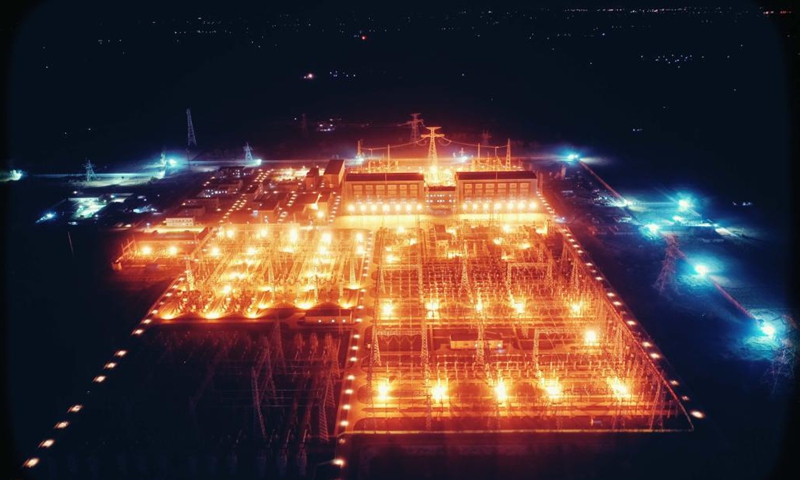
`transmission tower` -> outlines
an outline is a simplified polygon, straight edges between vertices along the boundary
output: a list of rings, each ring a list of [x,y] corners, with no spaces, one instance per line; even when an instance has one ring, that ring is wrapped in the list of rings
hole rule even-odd
[[[664,259],[662,263],[662,268],[658,277],[654,285],[659,292],[663,294],[667,286],[671,284],[673,281],[676,269],[676,262],[680,255],[677,239],[674,235],[667,235],[665,238],[667,242],[667,246]]]
[[[436,182],[438,173],[438,160],[436,146],[436,138],[443,138],[445,134],[436,133],[436,130],[442,127],[434,126],[436,127],[426,127],[430,133],[421,135],[422,138],[430,138],[428,156],[432,173],[434,177],[434,182]]]
[[[246,145],[244,146],[245,156],[245,163],[248,164],[253,164],[252,149],[250,146],[246,141]]]
[[[411,120],[399,125],[402,126],[411,126],[411,132],[410,136],[411,142],[417,142],[420,138],[419,127],[420,125],[424,126],[424,121],[420,118],[418,118],[421,113],[411,113],[412,120]]]
[[[86,163],[83,165],[86,171],[86,182],[90,182],[96,180],[97,180],[97,175],[95,174],[93,166],[90,160],[86,159]]]
[[[188,135],[188,141],[187,146],[197,146],[196,138],[191,115],[191,111],[188,107],[186,110],[187,119]]]
[[[787,385],[791,385],[794,377],[794,370],[796,359],[796,349],[794,343],[789,339],[784,339],[781,344],[775,352],[769,367],[763,377],[762,381],[771,387],[771,393],[774,395],[779,386],[784,380]]]
[[[512,169],[511,168],[511,146],[510,139],[507,139],[507,146],[506,153],[505,168],[508,170]]]

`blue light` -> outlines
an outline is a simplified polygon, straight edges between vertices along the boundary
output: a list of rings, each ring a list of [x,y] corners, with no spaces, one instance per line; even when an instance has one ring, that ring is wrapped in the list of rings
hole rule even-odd
[[[709,272],[709,268],[703,264],[699,264],[695,266],[695,270],[698,275],[702,277],[703,277]]]
[[[775,327],[771,324],[767,322],[764,322],[760,328],[762,332],[765,335],[770,338],[773,338],[776,332],[776,331]]]
[[[169,159],[168,162],[169,166],[173,167],[177,165],[177,161],[174,159]]]
[[[579,155],[575,153],[570,153],[572,154],[568,154],[566,158],[567,161],[574,161],[579,159],[580,157]]]
[[[683,198],[678,200],[678,206],[680,211],[685,211],[691,208],[692,207],[692,203],[690,199],[686,198]]]
[[[649,230],[649,232],[654,234],[658,232],[660,228],[659,225],[651,223],[644,226]]]

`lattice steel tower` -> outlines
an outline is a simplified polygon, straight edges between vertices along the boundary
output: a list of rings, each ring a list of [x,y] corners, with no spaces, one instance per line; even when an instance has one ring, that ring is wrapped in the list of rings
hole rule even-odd
[[[88,182],[92,181],[97,180],[97,176],[94,171],[93,166],[90,160],[86,159],[86,163],[83,165],[86,171],[86,181]]]
[[[406,122],[400,125],[404,126],[409,125],[411,128],[411,132],[410,136],[411,142],[417,142],[420,138],[419,127],[420,125],[424,126],[424,121],[420,118],[418,118],[421,113],[411,113],[412,120]]]
[[[191,115],[191,111],[188,107],[186,110],[187,119],[188,135],[188,141],[187,146],[197,146],[196,138]]]
[[[253,163],[252,150],[252,149],[247,141],[245,147],[244,145],[245,157],[245,161],[248,165],[249,164]]]
[[[432,162],[432,166],[436,166],[438,162],[437,152],[435,139],[444,137],[444,134],[440,133],[436,133],[435,131],[442,127],[437,126],[433,127],[426,127],[430,133],[421,135],[422,138],[429,138],[430,140],[428,154],[428,159]]]
[[[680,251],[678,247],[678,242],[674,235],[664,236],[667,242],[667,246],[664,259],[662,263],[662,268],[658,278],[653,286],[661,293],[663,293],[667,286],[672,283],[676,269],[676,262],[680,255]]]
[[[511,144],[510,139],[507,139],[506,153],[505,166],[506,169],[509,170],[511,169]]]

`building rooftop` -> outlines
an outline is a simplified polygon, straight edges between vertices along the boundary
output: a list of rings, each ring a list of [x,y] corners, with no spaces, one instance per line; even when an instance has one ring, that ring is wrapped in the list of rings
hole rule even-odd
[[[337,175],[341,172],[344,167],[345,163],[344,159],[330,159],[324,171],[324,175]]]

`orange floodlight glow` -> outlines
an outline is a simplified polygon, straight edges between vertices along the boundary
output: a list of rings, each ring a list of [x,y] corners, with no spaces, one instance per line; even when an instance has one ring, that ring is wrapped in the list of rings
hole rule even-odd
[[[384,403],[388,401],[390,397],[389,398],[390,386],[388,380],[384,380],[378,384],[378,390],[377,401]]]
[[[508,400],[508,394],[506,386],[504,380],[500,378],[497,382],[495,386],[494,385],[494,390],[495,396],[498,402],[502,404]]]
[[[548,398],[552,401],[559,400],[563,395],[563,391],[562,387],[560,383],[557,379],[548,379],[540,378],[540,386],[544,391]]]
[[[616,377],[612,378],[608,378],[607,380],[612,392],[613,396],[618,400],[623,400],[628,399],[632,396],[628,387],[628,386],[621,382],[619,378]]]
[[[444,401],[447,397],[447,387],[439,381],[437,381],[436,385],[433,386],[431,392],[432,400],[436,402],[440,402]]]
[[[596,331],[589,329],[584,334],[584,344],[587,346],[595,346],[599,345],[598,335]]]
[[[517,314],[523,314],[525,309],[525,304],[522,302],[517,302],[513,304],[515,310]]]

